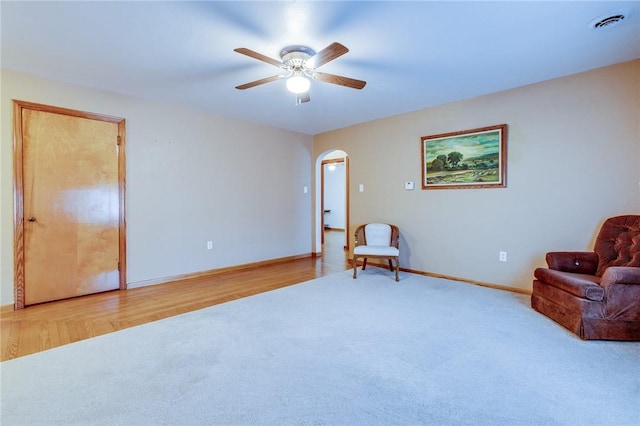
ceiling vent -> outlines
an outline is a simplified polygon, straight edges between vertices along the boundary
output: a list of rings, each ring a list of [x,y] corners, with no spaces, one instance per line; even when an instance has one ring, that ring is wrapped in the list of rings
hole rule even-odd
[[[605,29],[612,28],[619,25],[623,23],[629,19],[633,13],[633,9],[619,9],[607,14],[598,17],[589,22],[588,27],[592,29]]]

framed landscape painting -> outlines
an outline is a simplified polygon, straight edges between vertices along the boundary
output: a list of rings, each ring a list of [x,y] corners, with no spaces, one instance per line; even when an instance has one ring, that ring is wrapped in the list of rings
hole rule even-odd
[[[506,146],[507,128],[506,124],[492,126],[456,132],[421,137],[422,167],[422,189],[449,189],[506,187]]]

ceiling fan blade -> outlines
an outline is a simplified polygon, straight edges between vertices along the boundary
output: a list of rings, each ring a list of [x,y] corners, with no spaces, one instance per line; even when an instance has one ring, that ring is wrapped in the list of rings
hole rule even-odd
[[[333,43],[314,55],[309,61],[309,64],[312,65],[312,68],[317,68],[341,56],[349,51],[345,46],[337,42]]]
[[[246,48],[237,48],[233,50],[236,52],[250,57],[267,63],[275,66],[281,68],[283,67],[283,63],[277,60],[262,54]]]
[[[308,93],[304,93],[302,94],[298,94],[296,98],[296,105],[301,105],[299,104],[305,103],[310,101],[310,96]]]
[[[286,77],[287,76],[279,75],[275,75],[277,76],[273,76],[261,79],[247,83],[242,85],[236,86],[236,89],[242,90],[250,88],[267,83]]]
[[[316,72],[312,75],[314,79],[324,82],[343,86],[356,89],[361,89],[366,86],[366,81],[359,80],[337,75],[330,74],[324,73]]]

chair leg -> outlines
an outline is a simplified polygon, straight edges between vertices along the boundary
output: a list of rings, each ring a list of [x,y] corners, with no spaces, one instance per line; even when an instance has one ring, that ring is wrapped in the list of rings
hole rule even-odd
[[[399,259],[396,258],[395,278],[396,282],[400,281],[399,280]]]
[[[354,255],[353,260],[353,279],[356,279],[357,269],[357,256]]]
[[[391,257],[389,260],[388,258],[389,270],[392,271],[393,271],[393,265]]]
[[[367,257],[363,258],[363,265],[362,270],[364,271],[366,267],[367,262],[367,258],[365,258]]]

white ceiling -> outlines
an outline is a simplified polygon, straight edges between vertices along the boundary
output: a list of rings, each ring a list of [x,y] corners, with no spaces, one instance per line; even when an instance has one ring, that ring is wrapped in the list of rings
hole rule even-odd
[[[1,67],[52,79],[148,99],[169,102],[218,114],[314,135],[329,130],[572,74],[640,57],[640,1],[433,1],[411,2],[383,1],[310,1],[90,2],[16,2],[3,0],[0,4],[1,24]],[[235,89],[237,85],[281,73],[276,67],[234,52],[234,48],[245,47],[277,59],[281,48],[294,44],[306,45],[317,51],[337,40],[351,50],[318,70],[368,81],[361,91],[314,80],[310,90],[311,102],[296,106],[294,95],[286,91],[285,81],[280,80],[242,91]],[[621,25],[600,30],[587,28],[590,20],[618,9],[631,9],[635,12]]]

